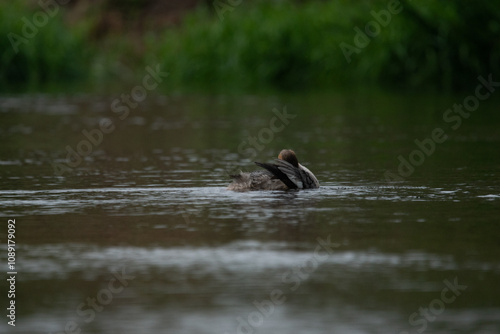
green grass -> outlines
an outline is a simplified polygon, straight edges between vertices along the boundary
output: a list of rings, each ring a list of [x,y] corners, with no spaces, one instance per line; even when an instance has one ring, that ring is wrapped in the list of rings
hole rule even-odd
[[[84,83],[92,89],[137,81],[146,65],[162,64],[162,69],[170,73],[167,90],[234,90],[241,91],[276,90],[293,91],[376,86],[395,89],[453,91],[468,89],[476,84],[477,76],[492,73],[496,79],[500,74],[500,2],[485,0],[470,1],[454,0],[439,0],[401,1],[402,11],[392,16],[389,24],[381,29],[379,34],[370,39],[370,43],[351,56],[351,62],[347,61],[340,47],[341,43],[354,45],[355,27],[362,29],[375,18],[369,12],[387,10],[389,0],[364,0],[308,1],[304,2],[256,0],[242,3],[225,12],[222,21],[213,8],[201,7],[186,16],[180,26],[162,31],[147,31],[139,42],[123,35],[110,33],[97,43],[89,34],[93,19],[68,27],[60,13],[55,17],[15,53],[7,36],[12,32],[22,35],[22,17],[31,18],[37,9],[17,4],[0,4],[0,28],[2,55],[0,62],[0,89],[5,90],[14,87],[40,89],[48,84]],[[141,1],[127,1],[126,13],[141,11]]]
[[[0,90],[5,91],[40,89],[47,85],[60,85],[64,87],[69,82],[74,82],[86,79],[88,71],[90,50],[84,38],[85,30],[81,27],[74,26],[70,30],[62,21],[60,12],[51,18],[46,14],[46,24],[34,25],[33,18],[36,12],[43,19],[40,7],[29,8],[21,2],[0,3],[0,48],[2,52],[0,63]],[[23,28],[29,26],[23,18],[33,24],[31,28]]]
[[[495,2],[480,0],[475,2],[426,0],[417,2],[402,1],[403,10],[398,14],[392,15],[390,23],[357,54],[352,54],[352,61],[348,63],[340,47],[342,42],[354,45],[355,26],[363,30],[367,23],[374,20],[369,11],[387,10],[388,1],[348,1],[341,0],[326,2],[313,1],[300,4],[285,2],[253,2],[236,7],[231,11],[225,11],[223,20],[206,10],[201,10],[189,16],[179,30],[169,31],[149,41],[148,48],[154,59],[161,62],[172,74],[171,79],[177,86],[190,86],[251,89],[274,88],[287,90],[314,89],[329,87],[380,85],[391,87],[413,89],[462,90],[474,84],[479,74],[492,73],[500,74],[500,42],[498,38],[500,17],[500,5]]]

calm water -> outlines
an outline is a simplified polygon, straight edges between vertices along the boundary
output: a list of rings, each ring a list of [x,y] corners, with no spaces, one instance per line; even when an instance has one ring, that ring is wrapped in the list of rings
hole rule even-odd
[[[8,219],[16,219],[16,327],[8,326],[5,315],[0,323],[0,331],[12,333],[178,333],[274,333],[500,333],[500,129],[499,99],[483,101],[470,117],[446,123],[442,115],[455,103],[461,103],[466,95],[450,97],[366,95],[352,95],[212,97],[194,96],[149,97],[126,115],[110,111],[114,97],[84,96],[5,96],[0,98],[0,210],[3,221],[1,234],[3,271],[7,272],[6,236]],[[257,169],[253,161],[271,161],[282,148],[294,148],[302,163],[314,172],[322,185],[319,190],[279,192],[272,191],[236,193],[225,190],[231,172]],[[426,141],[440,127],[442,143]],[[5,307],[8,287],[4,279],[0,285]],[[82,153],[67,159],[67,149]],[[399,168],[403,160],[417,162]],[[428,144],[419,150],[415,140]]]

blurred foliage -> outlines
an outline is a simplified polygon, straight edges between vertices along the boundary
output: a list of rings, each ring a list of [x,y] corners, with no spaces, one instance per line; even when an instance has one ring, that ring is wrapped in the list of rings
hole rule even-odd
[[[381,76],[381,80],[385,79],[390,83],[401,83],[414,87],[428,85],[447,90],[458,90],[471,87],[476,83],[479,75],[494,73],[494,78],[500,76],[500,2],[484,0],[469,1],[453,0],[444,1],[422,0],[417,2],[404,1],[405,9],[401,14],[401,20],[397,20],[389,26],[391,30],[391,35],[382,36],[382,45],[377,49],[377,53],[385,53],[385,60],[380,68],[385,75]]]
[[[380,84],[392,87],[398,87],[447,90],[466,89],[473,85],[478,75],[493,73],[500,74],[500,3],[487,0],[468,1],[454,0],[443,0],[401,1],[402,11],[392,16],[388,25],[380,27],[380,33],[372,38],[367,46],[352,54],[350,64],[346,59],[339,45],[343,42],[355,46],[356,27],[363,31],[368,23],[375,20],[371,11],[387,10],[389,1],[340,1],[296,3],[284,2],[260,2],[240,5],[224,12],[222,18],[203,9],[189,16],[178,31],[168,31],[160,37],[150,41],[149,48],[157,50],[149,53],[158,57],[169,70],[177,85],[221,86],[251,88],[271,86],[286,89],[299,89],[332,86]]]
[[[338,46],[338,41],[352,39],[350,18],[362,18],[352,6],[345,6],[346,1],[340,2],[330,3],[308,3],[300,6],[289,2],[264,2],[241,5],[223,13],[223,20],[215,13],[202,9],[187,17],[179,30],[171,30],[159,37],[149,40],[148,48],[156,47],[158,51],[152,53],[171,74],[171,80],[180,85],[235,87],[255,89],[260,88],[273,88],[290,89],[314,86],[320,86],[343,79],[338,77],[347,73],[336,73],[334,69],[348,65]],[[367,2],[363,6],[367,11],[369,7]],[[348,15],[338,15],[339,11]]]
[[[90,51],[85,39],[86,31],[82,25],[74,26],[70,30],[62,21],[62,16],[55,13],[52,17],[39,7],[29,7],[23,2],[0,2],[0,47],[2,51],[0,65],[0,89],[4,91],[38,89],[44,86],[54,84],[63,87],[68,82],[81,80],[87,78]],[[60,7],[58,11],[64,10]]]
[[[393,88],[453,91],[467,89],[476,84],[477,76],[492,73],[495,79],[500,73],[500,2],[485,0],[468,1],[456,0],[401,0],[401,13],[391,15],[389,24],[379,25],[380,31],[370,38],[366,46],[359,47],[348,62],[340,46],[343,42],[355,47],[356,27],[365,32],[368,23],[375,22],[373,12],[387,11],[390,1],[381,0],[293,1],[240,1],[216,0],[187,14],[180,25],[166,29],[149,29],[138,36],[110,32],[99,41],[95,41],[87,28],[93,23],[91,18],[77,26],[66,27],[59,15],[53,18],[26,44],[21,45],[16,55],[8,38],[1,39],[2,57],[0,64],[0,87],[13,84],[30,85],[42,85],[47,82],[91,79],[96,86],[132,79],[148,65],[161,64],[163,69],[169,72],[169,85],[180,89],[297,90],[336,87],[381,86]],[[4,37],[10,32],[21,34],[22,24],[21,17],[31,18],[30,9],[17,4],[0,5],[0,31]],[[136,19],[146,5],[150,6],[154,1],[127,0],[124,4],[124,17]],[[109,5],[101,8],[116,10],[117,1],[109,0]],[[99,42],[103,47],[92,47]]]

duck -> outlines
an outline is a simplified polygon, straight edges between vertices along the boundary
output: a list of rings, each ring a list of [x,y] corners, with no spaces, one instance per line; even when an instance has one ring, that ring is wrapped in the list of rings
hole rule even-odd
[[[255,162],[256,165],[265,169],[264,171],[244,172],[238,174],[230,175],[234,181],[227,187],[228,190],[237,191],[262,190],[279,190],[302,189],[312,189],[319,188],[319,182],[313,173],[307,168],[299,163],[296,155],[294,151],[290,149],[282,149],[274,163],[267,163]]]

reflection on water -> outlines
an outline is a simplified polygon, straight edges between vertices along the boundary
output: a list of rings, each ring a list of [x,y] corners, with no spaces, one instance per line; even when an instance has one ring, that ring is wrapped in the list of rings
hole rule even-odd
[[[288,191],[230,192],[224,187],[154,187],[142,188],[118,187],[79,189],[33,190],[10,190],[0,191],[2,198],[0,208],[4,214],[14,216],[21,212],[26,215],[42,214],[47,215],[71,213],[84,213],[96,208],[105,210],[108,215],[123,215],[132,216],[146,213],[150,215],[174,215],[180,213],[193,219],[201,214],[205,210],[210,210],[209,218],[245,218],[249,220],[261,219],[279,212],[285,216],[300,216],[313,211],[323,212],[330,211],[334,212],[339,208],[328,206],[328,201],[344,202],[349,201],[414,202],[457,202],[481,199],[494,202],[500,197],[498,194],[488,194],[490,187],[480,188],[467,185],[451,190],[421,186],[334,186],[333,183],[324,182],[320,190]]]
[[[401,100],[366,101],[343,98],[274,97],[262,98],[152,98],[125,120],[74,170],[61,176],[55,175],[51,163],[65,161],[65,147],[81,140],[81,130],[93,128],[104,117],[114,119],[108,109],[109,99],[96,97],[57,98],[28,96],[0,98],[1,117],[0,134],[5,140],[0,149],[0,211],[5,218],[16,218],[18,277],[16,299],[18,314],[15,329],[0,321],[1,332],[24,333],[74,332],[89,333],[410,333],[500,333],[498,216],[500,207],[498,118],[494,118],[495,105],[482,105],[484,118],[478,116],[462,127],[460,137],[453,137],[406,180],[389,184],[383,177],[385,170],[397,168],[397,155],[413,150],[413,138],[421,138],[438,123],[432,111],[401,117]],[[268,124],[274,107],[285,105],[298,116],[259,152],[255,160],[269,161],[284,147],[294,148],[302,162],[314,172],[322,185],[318,190],[280,192],[274,191],[238,193],[226,191],[229,168],[255,170],[251,158],[238,150],[238,144]],[[438,116],[450,101],[412,100],[411,107],[432,105]],[[386,112],[367,113],[379,102]]]
[[[500,265],[471,262],[460,264],[450,256],[412,252],[404,254],[383,254],[372,251],[353,251],[340,249],[330,253],[327,248],[321,248],[320,253],[315,254],[314,249],[290,250],[290,244],[277,242],[263,243],[256,241],[232,242],[221,247],[175,247],[171,248],[119,247],[96,247],[80,244],[53,245],[49,244],[24,248],[22,271],[26,281],[71,281],[76,284],[86,285],[83,281],[107,281],[106,273],[118,273],[121,277],[130,278],[125,290],[113,298],[126,299],[139,298],[144,305],[133,304],[133,308],[142,308],[141,313],[148,317],[148,310],[153,304],[156,312],[164,308],[166,319],[171,317],[170,308],[175,308],[179,323],[189,323],[192,316],[191,312],[179,313],[180,308],[199,312],[206,308],[224,310],[214,317],[225,319],[232,315],[235,319],[225,324],[227,331],[236,318],[255,311],[253,301],[270,300],[269,294],[277,289],[282,292],[275,306],[277,315],[270,313],[269,325],[262,327],[272,330],[282,321],[290,322],[288,313],[302,312],[301,305],[307,305],[306,313],[316,309],[319,314],[308,315],[323,322],[327,321],[323,309],[350,308],[353,315],[369,313],[371,303],[383,305],[386,298],[383,294],[401,295],[421,293],[438,296],[443,287],[443,282],[416,282],[407,272],[441,272],[449,280],[453,281],[455,272],[494,271],[498,272]],[[387,304],[384,319],[379,319],[380,325],[389,326],[398,318],[398,308]],[[330,324],[333,328],[366,327],[368,331],[373,323],[360,321],[349,325],[344,320],[337,324]],[[491,317],[478,310],[468,310],[475,323]],[[353,300],[353,291],[366,293],[363,301]],[[85,299],[86,295],[75,297],[74,304]],[[181,332],[189,333],[189,328],[176,328]],[[125,301],[121,301],[123,309],[129,308]],[[319,238],[323,243],[329,238]],[[404,323],[404,318],[397,322]]]

